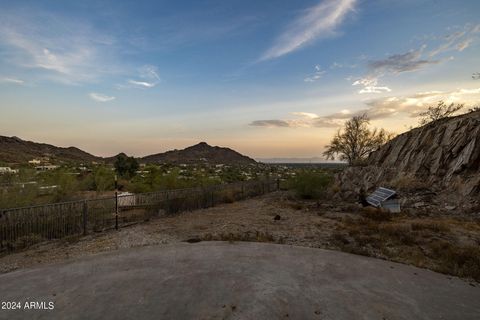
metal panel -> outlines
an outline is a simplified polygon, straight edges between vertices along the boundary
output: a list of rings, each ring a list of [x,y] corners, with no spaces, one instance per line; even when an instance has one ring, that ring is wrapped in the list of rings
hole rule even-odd
[[[380,207],[382,203],[383,202],[394,196],[397,193],[393,190],[387,189],[388,188],[379,187],[378,189],[365,199],[370,204],[375,207]]]
[[[381,203],[381,207],[386,210],[392,213],[399,213],[401,212],[400,203],[398,199],[390,199]]]

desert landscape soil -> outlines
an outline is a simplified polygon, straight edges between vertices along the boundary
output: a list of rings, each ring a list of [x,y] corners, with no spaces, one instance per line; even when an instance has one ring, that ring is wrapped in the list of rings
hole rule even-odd
[[[477,214],[461,215],[454,212],[447,215],[411,211],[394,216],[383,212],[361,208],[355,203],[337,203],[333,200],[311,201],[295,199],[289,192],[276,192],[264,196],[243,201],[220,205],[216,207],[155,218],[143,223],[123,228],[118,231],[113,230],[81,237],[70,238],[38,244],[24,251],[0,257],[0,272],[4,273],[19,269],[64,261],[96,253],[134,247],[177,243],[221,240],[234,242],[241,241],[272,242],[282,244],[337,250],[399,262],[469,279],[480,281],[480,219]],[[472,286],[478,286],[478,282],[470,281]]]

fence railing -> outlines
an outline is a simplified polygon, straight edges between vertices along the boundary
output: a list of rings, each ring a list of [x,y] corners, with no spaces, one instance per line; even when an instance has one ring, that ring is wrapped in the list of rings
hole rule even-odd
[[[76,236],[86,235],[93,232],[100,232],[138,222],[147,220],[155,216],[173,214],[178,212],[210,207],[223,203],[232,202],[268,193],[279,189],[279,180],[256,180],[228,184],[182,189],[165,190],[157,192],[134,194],[112,197],[58,203],[20,208],[0,209],[0,252],[21,250],[36,243],[48,240]]]

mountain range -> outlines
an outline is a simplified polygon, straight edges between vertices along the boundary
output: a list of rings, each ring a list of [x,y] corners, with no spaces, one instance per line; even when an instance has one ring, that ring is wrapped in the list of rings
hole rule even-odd
[[[48,144],[22,140],[17,137],[12,137],[0,136],[0,161],[7,163],[23,163],[33,159],[47,157],[54,162],[97,162],[112,163],[118,155],[111,157],[102,157],[96,156],[75,147],[59,147]],[[247,164],[256,163],[256,161],[229,148],[215,146],[211,146],[204,142],[201,142],[197,144],[181,150],[173,150],[137,158],[140,163],[171,163],[175,164],[184,163],[201,163],[205,162],[213,164]]]

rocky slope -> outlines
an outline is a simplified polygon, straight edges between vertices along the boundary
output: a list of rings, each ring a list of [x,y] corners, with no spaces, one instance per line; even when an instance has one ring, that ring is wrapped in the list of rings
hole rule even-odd
[[[74,147],[66,147],[68,148],[54,146],[49,144],[39,143],[23,140],[17,137],[10,137],[0,136],[0,161],[11,163],[19,163],[28,161],[37,158],[47,157],[51,159],[63,161],[98,161],[102,158],[93,155]]]
[[[422,190],[445,195],[444,200],[458,202],[465,198],[480,199],[480,110],[455,117],[443,119],[409,131],[398,136],[369,156],[366,167],[351,167],[345,170],[338,178],[343,190],[357,192],[361,189],[370,190],[380,185],[388,186],[402,190]]]

